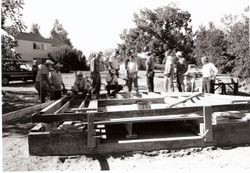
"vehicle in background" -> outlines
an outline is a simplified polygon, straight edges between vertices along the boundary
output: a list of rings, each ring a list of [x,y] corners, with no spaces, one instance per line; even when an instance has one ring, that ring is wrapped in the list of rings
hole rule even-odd
[[[2,63],[2,84],[3,86],[8,85],[10,81],[22,81],[26,82],[29,80],[33,80],[33,74],[31,66],[27,64],[26,63],[19,60],[3,60]]]

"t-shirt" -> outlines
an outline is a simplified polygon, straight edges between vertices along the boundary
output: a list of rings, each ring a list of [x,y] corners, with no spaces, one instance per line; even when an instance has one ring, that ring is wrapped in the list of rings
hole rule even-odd
[[[44,65],[42,65],[39,69],[37,73],[36,80],[36,82],[41,82],[45,81],[42,76],[43,75],[45,74],[47,77],[48,79],[49,77],[49,68]]]
[[[127,67],[128,73],[137,73],[138,71],[138,66],[136,62],[129,61]]]
[[[106,78],[106,82],[110,85],[116,85],[118,82],[118,77],[115,75],[111,76],[109,73]]]
[[[186,72],[187,68],[187,66],[185,58],[178,58],[177,67],[177,74],[180,75],[184,74]]]
[[[119,65],[118,62],[117,57],[111,56],[109,59],[110,64],[110,68],[113,69],[119,70],[117,69],[119,69]]]
[[[63,88],[61,87],[63,83],[61,74],[60,70],[58,73],[57,71],[53,69],[53,70],[50,71],[51,75],[50,80],[51,80],[51,84],[55,89],[56,90],[60,90]]]
[[[170,74],[171,76],[173,73],[173,57],[172,56],[168,56],[166,59],[164,73],[164,75]]]
[[[202,72],[203,78],[212,78],[216,76],[218,72],[218,71],[214,64],[210,63],[206,63],[208,64],[204,64],[202,68]]]

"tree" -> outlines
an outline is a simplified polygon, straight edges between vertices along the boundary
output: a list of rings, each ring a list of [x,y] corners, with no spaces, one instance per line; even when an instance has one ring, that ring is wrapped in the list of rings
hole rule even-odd
[[[40,35],[40,26],[37,24],[32,24],[31,31],[31,33]]]
[[[51,31],[51,38],[64,43],[71,47],[73,47],[71,42],[69,38],[68,39],[68,34],[66,30],[63,28],[62,23],[61,25],[57,19],[56,18],[54,25],[53,24],[53,29]]]
[[[22,9],[24,4],[22,0],[3,0],[2,2],[1,15],[1,26],[2,30],[1,35],[1,40],[2,58],[5,59],[9,59],[16,58],[15,52],[14,52],[13,48],[17,46],[17,42],[15,41],[13,36],[14,36],[20,32],[22,32],[26,27],[22,21],[22,17],[21,10]]]
[[[188,61],[193,62],[192,55],[192,51],[193,43],[192,36],[191,15],[188,11],[183,11],[175,6],[169,6],[162,7],[152,10],[146,8],[141,10],[139,14],[135,13],[134,16],[134,20],[136,27],[129,30],[124,30],[120,36],[123,41],[123,44],[118,46],[121,50],[127,54],[131,51],[134,53],[149,52],[153,54],[158,60],[161,63],[164,58],[165,51],[170,50],[176,49],[176,51],[182,51],[184,56],[186,57]]]
[[[71,47],[67,45],[65,45],[58,48],[58,49],[48,53],[48,57],[54,61],[61,63],[64,67],[69,68],[72,70],[85,70],[86,68],[86,58],[80,50],[74,49]]]

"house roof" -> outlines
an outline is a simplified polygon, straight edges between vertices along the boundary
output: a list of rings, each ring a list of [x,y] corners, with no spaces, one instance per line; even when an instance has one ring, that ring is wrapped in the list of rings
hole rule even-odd
[[[20,33],[19,34],[15,36],[15,39],[21,40],[34,41],[49,43],[51,43],[51,42],[50,40],[45,38],[39,34],[27,33],[22,32]]]
[[[47,39],[51,44],[52,42],[52,47],[59,47],[65,45],[65,43],[60,41],[61,40],[51,39]]]

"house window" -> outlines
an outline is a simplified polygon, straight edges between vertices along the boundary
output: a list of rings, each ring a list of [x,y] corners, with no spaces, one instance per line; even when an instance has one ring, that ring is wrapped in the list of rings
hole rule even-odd
[[[35,43],[33,43],[33,49],[36,49],[37,48],[37,44]]]
[[[40,48],[39,44],[35,43],[33,43],[33,49],[40,49]]]

